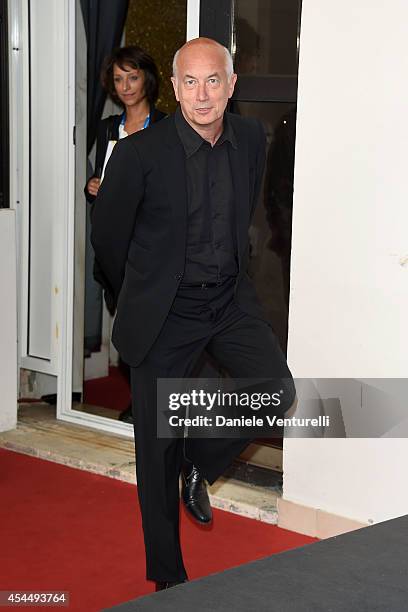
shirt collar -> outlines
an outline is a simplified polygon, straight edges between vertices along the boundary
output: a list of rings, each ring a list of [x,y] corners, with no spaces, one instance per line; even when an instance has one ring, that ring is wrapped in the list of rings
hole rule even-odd
[[[189,124],[184,117],[179,106],[178,106],[175,113],[175,122],[177,131],[184,148],[187,158],[191,157],[202,145],[203,143],[208,142],[199,135]],[[224,112],[223,131],[221,135],[214,146],[222,145],[225,141],[229,141],[233,148],[237,149],[237,144],[234,132],[230,121],[227,114]]]

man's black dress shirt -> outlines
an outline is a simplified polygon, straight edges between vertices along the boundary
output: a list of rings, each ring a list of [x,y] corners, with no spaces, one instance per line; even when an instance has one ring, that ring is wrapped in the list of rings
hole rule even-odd
[[[186,259],[182,285],[199,285],[203,283],[223,283],[226,279],[237,276],[238,270],[236,254],[236,227],[234,209],[234,193],[228,151],[229,146],[237,148],[236,138],[226,116],[224,118],[224,130],[214,146],[200,136],[187,122],[178,107],[175,117],[176,128],[185,150],[187,183],[188,213]]]

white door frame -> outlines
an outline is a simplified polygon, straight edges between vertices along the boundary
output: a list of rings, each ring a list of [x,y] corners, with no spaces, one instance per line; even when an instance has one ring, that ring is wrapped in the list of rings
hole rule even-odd
[[[64,283],[64,246],[67,241],[65,215],[69,210],[73,147],[72,134],[73,130],[69,74],[69,58],[67,34],[72,1],[52,0],[38,1],[15,0],[9,3],[10,127],[10,205],[16,211],[17,231],[18,295],[18,366],[60,378],[62,365],[62,336],[66,317],[64,312],[67,289]],[[36,340],[44,341],[45,351],[29,350],[29,336],[36,333]],[[36,313],[41,315],[42,307],[48,316],[41,316],[41,326],[32,319],[33,292],[36,291]],[[30,247],[30,214],[32,229],[35,222],[36,236]],[[52,62],[48,61],[48,46],[52,45]],[[41,231],[45,232],[43,245]],[[48,223],[41,224],[44,217]],[[46,264],[42,270],[41,262]]]

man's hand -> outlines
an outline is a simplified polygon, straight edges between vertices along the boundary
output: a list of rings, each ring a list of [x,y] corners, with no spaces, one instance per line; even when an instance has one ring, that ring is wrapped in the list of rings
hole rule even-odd
[[[87,190],[91,196],[97,196],[101,181],[99,178],[93,178],[88,181],[87,186]]]

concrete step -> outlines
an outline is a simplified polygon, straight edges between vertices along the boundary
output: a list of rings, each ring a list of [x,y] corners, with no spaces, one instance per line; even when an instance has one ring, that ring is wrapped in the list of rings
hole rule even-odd
[[[134,447],[134,440],[56,419],[54,406],[41,403],[19,404],[17,429],[0,433],[0,447],[26,454],[130,483],[136,483]],[[261,487],[238,481],[232,478],[221,478],[209,488],[212,507],[272,524],[277,524],[277,501],[280,496],[279,490]]]

